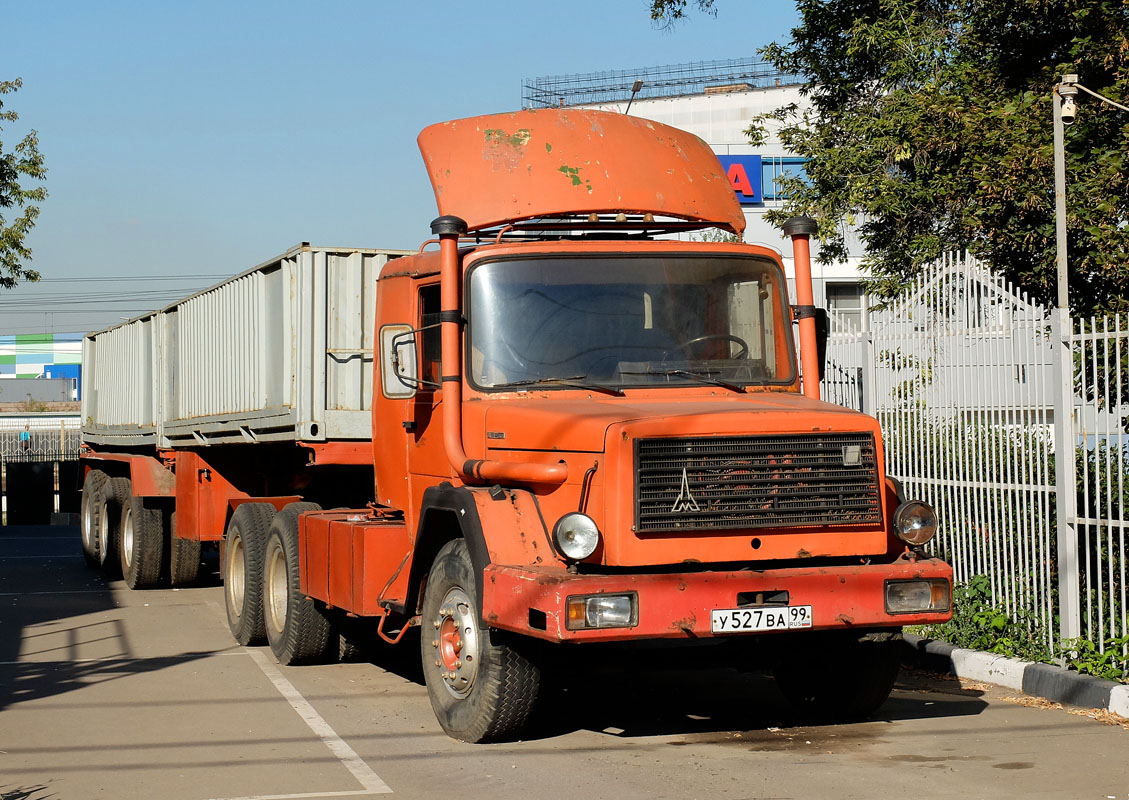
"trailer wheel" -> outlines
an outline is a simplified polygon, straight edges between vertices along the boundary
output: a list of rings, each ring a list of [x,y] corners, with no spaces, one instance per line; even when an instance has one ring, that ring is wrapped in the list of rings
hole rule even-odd
[[[163,509],[160,499],[132,496],[123,506],[120,524],[120,560],[122,575],[128,587],[132,589],[149,588],[156,585],[160,580],[165,538]]]
[[[532,713],[541,683],[540,671],[536,664],[512,647],[499,641],[499,634],[481,624],[476,596],[474,572],[465,541],[458,539],[446,543],[437,555],[426,582],[421,617],[421,646],[424,676],[433,709],[443,730],[453,738],[470,742],[498,741],[512,737],[522,730]]]
[[[132,493],[129,479],[122,477],[110,477],[103,486],[98,507],[98,557],[100,565],[109,578],[117,578],[120,574],[120,526],[123,507],[128,504]]]
[[[222,573],[226,608],[230,631],[240,645],[261,643],[264,636],[262,601],[263,556],[266,537],[275,514],[274,506],[266,503],[243,503],[236,509],[227,527]]]
[[[197,540],[178,538],[176,531],[176,512],[172,511],[169,515],[167,545],[167,568],[170,586],[181,587],[195,583],[199,575],[201,560],[201,542]]]
[[[901,634],[890,632],[860,637],[838,638],[816,651],[803,648],[776,665],[774,673],[778,687],[793,708],[803,716],[821,721],[840,722],[857,721],[871,716],[885,701],[891,692],[900,667]]]
[[[325,613],[300,590],[298,525],[300,513],[321,510],[319,505],[311,503],[291,503],[282,509],[275,518],[267,538],[263,568],[263,605],[266,634],[270,647],[281,664],[288,665],[318,661],[325,657],[329,648],[333,626]]]
[[[100,470],[91,470],[86,475],[83,486],[80,508],[80,527],[83,555],[87,567],[92,569],[100,566],[98,554],[99,521],[102,499],[101,495],[108,476]]]

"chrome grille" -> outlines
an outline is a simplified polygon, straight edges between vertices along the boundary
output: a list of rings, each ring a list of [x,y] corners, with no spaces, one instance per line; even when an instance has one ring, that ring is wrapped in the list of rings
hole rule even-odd
[[[870,433],[805,434],[651,439],[636,439],[636,532],[836,525],[873,526],[882,522],[874,435]]]

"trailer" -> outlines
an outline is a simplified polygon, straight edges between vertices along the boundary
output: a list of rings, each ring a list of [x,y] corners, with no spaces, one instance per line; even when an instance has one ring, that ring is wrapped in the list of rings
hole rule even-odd
[[[667,235],[712,227],[740,236],[745,220],[721,164],[702,141],[677,129],[625,115],[564,108],[493,115],[432,125],[418,139],[440,212],[418,252],[300,247],[176,304],[85,339],[83,549],[89,564],[120,573],[132,589],[194,580],[202,546],[219,546],[229,628],[240,645],[266,642],[283,665],[317,661],[374,640],[418,646],[430,700],[440,725],[452,737],[477,742],[518,736],[562,664],[598,659],[608,646],[700,654],[772,670],[784,694],[800,709],[838,719],[866,717],[886,699],[898,670],[897,643],[903,625],[942,622],[950,617],[952,570],[924,549],[936,531],[936,514],[884,473],[881,430],[873,418],[819,400],[821,311],[812,306],[808,243],[817,226],[805,217],[787,223],[795,250],[797,303],[791,304],[779,252],[740,242],[677,241]]]

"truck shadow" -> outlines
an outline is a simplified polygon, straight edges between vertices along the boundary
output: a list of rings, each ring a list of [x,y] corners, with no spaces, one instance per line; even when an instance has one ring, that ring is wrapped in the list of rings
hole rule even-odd
[[[902,720],[979,715],[987,706],[979,689],[962,687],[955,678],[904,667],[891,696],[867,722],[843,725],[813,722],[797,714],[787,703],[770,674],[737,670],[729,666],[664,666],[655,652],[643,652],[630,656],[602,654],[606,659],[569,659],[563,662],[548,661],[544,688],[529,729],[522,734],[522,740],[542,740],[589,729],[623,738],[674,735],[689,737],[685,741],[749,743],[760,741],[762,748],[785,748],[803,732],[801,743],[829,737],[842,741],[856,734],[871,739],[881,736],[885,725]],[[417,685],[424,685],[417,633],[414,638],[410,634],[396,647],[381,643],[366,649],[364,660]]]
[[[871,739],[882,736],[887,724],[903,720],[979,715],[987,706],[980,691],[963,689],[940,678],[904,672],[890,697],[867,722],[836,724],[805,719],[789,706],[770,675],[719,668],[698,670],[636,671],[614,673],[602,670],[577,675],[567,685],[546,693],[531,731],[524,738],[548,738],[586,729],[620,737],[639,737],[680,735],[688,738],[679,744],[730,742],[749,745],[759,743],[758,749],[790,748],[802,731],[801,746],[810,746],[814,738],[843,740],[856,736]]]

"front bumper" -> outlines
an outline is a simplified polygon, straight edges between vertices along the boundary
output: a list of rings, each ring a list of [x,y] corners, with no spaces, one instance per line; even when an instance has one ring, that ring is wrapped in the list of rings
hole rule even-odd
[[[582,575],[546,570],[490,565],[485,569],[483,585],[483,619],[489,626],[552,641],[627,641],[631,640],[711,637],[711,610],[738,608],[738,595],[788,593],[788,605],[811,605],[814,625],[806,630],[832,630],[898,628],[904,625],[940,623],[949,620],[951,611],[889,614],[885,605],[885,582],[918,579],[943,579],[948,581],[951,598],[952,567],[935,558],[889,564],[748,571],[613,575]],[[567,626],[567,603],[569,596],[630,593],[638,595],[638,623],[628,628],[569,630]]]

